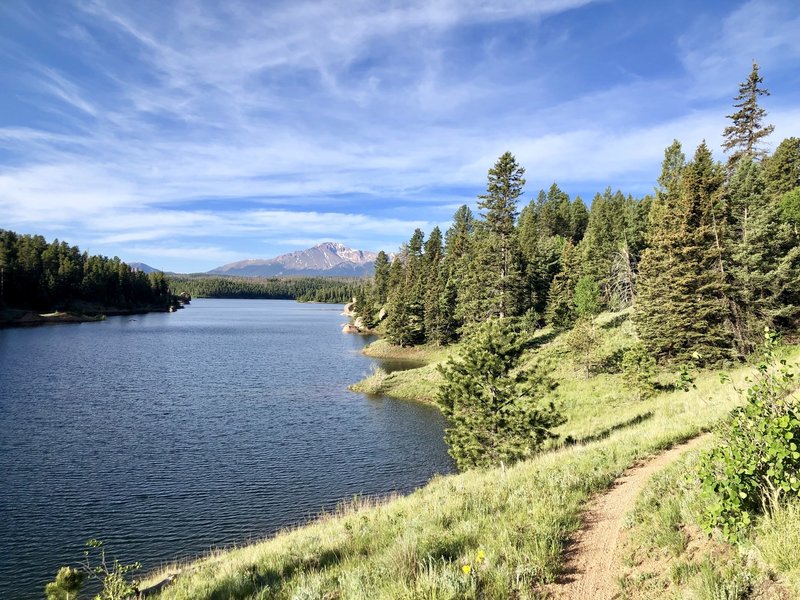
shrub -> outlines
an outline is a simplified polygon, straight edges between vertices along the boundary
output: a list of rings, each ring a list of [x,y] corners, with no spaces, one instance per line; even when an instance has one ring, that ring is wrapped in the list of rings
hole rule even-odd
[[[800,410],[797,399],[792,393],[796,384],[794,374],[783,360],[777,357],[778,342],[773,331],[766,330],[763,359],[752,378],[748,378],[751,387],[739,393],[745,398],[745,404],[733,412],[730,420],[721,426],[721,443],[704,455],[699,468],[699,474],[703,490],[709,497],[708,507],[702,523],[707,532],[719,527],[725,539],[738,541],[746,531],[754,515],[770,511],[784,497],[800,495],[800,452],[797,445],[800,434]]]
[[[548,396],[554,385],[551,379],[539,370],[531,371],[519,369],[519,360],[523,350],[519,334],[515,333],[509,320],[490,320],[477,329],[458,357],[449,359],[440,369],[444,379],[437,399],[450,423],[445,438],[449,446],[449,451],[459,469],[507,464],[529,456],[538,451],[545,440],[553,436],[550,430],[564,421],[562,416],[557,412]]]
[[[636,399],[640,401],[651,397],[655,391],[655,383],[654,379],[656,372],[656,361],[642,345],[636,345],[625,352],[622,359],[622,368],[623,378],[627,387],[635,393]]]
[[[95,596],[95,600],[126,600],[135,596],[138,592],[135,582],[128,581],[127,577],[129,573],[140,568],[140,563],[125,565],[115,559],[111,565],[107,561],[103,542],[94,539],[87,542],[83,561],[78,569],[67,566],[60,568],[54,580],[45,586],[45,596],[47,600],[73,600],[77,598],[83,583],[84,579],[96,580],[101,586],[101,592]]]
[[[85,575],[84,573],[77,569],[67,566],[60,568],[54,580],[45,586],[45,596],[46,600],[74,600],[78,597]]]

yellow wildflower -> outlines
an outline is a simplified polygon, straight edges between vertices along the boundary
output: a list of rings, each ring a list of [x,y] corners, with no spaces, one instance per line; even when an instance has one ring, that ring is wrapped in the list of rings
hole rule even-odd
[[[484,561],[486,557],[485,553],[483,549],[479,549],[476,556],[476,562],[480,563]]]
[[[471,566],[470,564],[466,564],[462,566],[462,572],[466,575],[470,574],[471,570]]]

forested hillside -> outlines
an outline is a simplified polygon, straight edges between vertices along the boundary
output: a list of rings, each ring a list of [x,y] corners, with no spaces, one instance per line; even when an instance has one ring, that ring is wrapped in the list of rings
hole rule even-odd
[[[344,303],[350,302],[360,284],[354,279],[343,279],[316,277],[312,278],[261,278],[230,276],[169,276],[170,286],[179,294],[185,293],[195,297],[220,298],[275,299],[288,299],[303,302]]]
[[[456,210],[451,227],[443,234],[437,227],[426,237],[418,228],[392,263],[384,251],[376,259],[374,284],[359,291],[356,310],[368,327],[380,325],[391,342],[401,345],[452,343],[491,318],[514,317],[527,331],[546,323],[560,330],[587,325],[598,311],[633,306],[637,333],[647,353],[661,362],[692,359],[699,364],[716,364],[748,355],[761,338],[765,325],[791,335],[800,317],[800,137],[785,138],[770,155],[763,138],[773,131],[757,98],[766,93],[756,64],[741,88],[723,135],[727,164],[716,163],[705,141],[687,158],[677,139],[666,150],[654,194],[639,198],[609,188],[595,195],[589,209],[580,197],[572,198],[555,183],[522,207],[526,170],[506,151],[489,171],[486,192],[478,198],[478,216],[465,205]]]
[[[111,258],[81,252],[79,248],[57,240],[48,243],[41,235],[20,235],[12,231],[0,230],[0,306],[38,311],[75,309],[102,312],[107,309],[127,309],[166,308],[177,302],[163,273],[159,272],[148,274],[133,269],[117,257]]]

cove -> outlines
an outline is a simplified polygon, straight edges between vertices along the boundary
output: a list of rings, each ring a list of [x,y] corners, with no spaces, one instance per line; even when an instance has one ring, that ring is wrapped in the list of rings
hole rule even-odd
[[[405,493],[425,484],[433,475],[454,470],[443,441],[444,418],[434,406],[358,395],[345,388],[368,374],[375,361],[360,354],[366,339],[341,333],[342,305],[302,304],[289,301],[197,299],[183,311],[110,318],[101,322],[0,330],[0,598],[41,598],[43,585],[54,576],[57,566],[80,560],[83,543],[90,538],[102,539],[121,560],[143,562],[145,571],[167,561],[194,557],[213,548],[260,539],[288,526],[301,523],[353,496]]]

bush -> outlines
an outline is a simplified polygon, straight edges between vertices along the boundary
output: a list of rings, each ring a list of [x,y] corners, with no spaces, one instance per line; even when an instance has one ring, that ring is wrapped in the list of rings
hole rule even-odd
[[[624,353],[622,360],[622,368],[623,378],[627,387],[634,392],[638,401],[649,398],[654,394],[655,390],[656,361],[643,345],[639,344],[631,348]]]
[[[707,532],[719,527],[725,538],[731,541],[740,540],[750,524],[754,515],[769,512],[785,497],[800,495],[800,452],[797,445],[800,434],[800,409],[797,398],[792,394],[796,384],[795,375],[784,361],[777,357],[778,344],[775,333],[767,330],[763,358],[754,377],[746,380],[752,385],[740,394],[745,398],[745,405],[735,410],[730,420],[721,426],[720,444],[702,457],[699,474],[703,490],[709,497],[708,507],[702,523]]]
[[[440,369],[444,379],[437,399],[450,423],[445,438],[449,446],[449,451],[459,469],[507,464],[532,455],[539,450],[544,441],[553,436],[550,430],[564,421],[547,396],[555,384],[543,372],[519,369],[519,360],[523,350],[519,334],[515,333],[509,319],[489,321],[478,328],[458,357],[449,359]]]
[[[592,319],[584,317],[578,320],[574,327],[566,336],[565,341],[567,346],[574,356],[576,362],[582,365],[586,380],[590,377],[592,368],[598,364],[599,358],[597,353],[602,341],[601,336]]]
[[[141,564],[137,562],[129,565],[124,565],[115,559],[111,565],[107,561],[103,542],[94,539],[87,542],[83,561],[78,569],[67,566],[60,568],[54,580],[45,586],[45,594],[46,600],[73,600],[77,598],[85,578],[97,581],[101,587],[101,592],[95,596],[95,600],[126,600],[135,596],[138,592],[135,582],[128,581],[128,574],[140,568]]]
[[[74,600],[78,597],[85,575],[84,573],[77,569],[67,566],[60,568],[54,580],[45,586],[45,596],[46,600]]]

